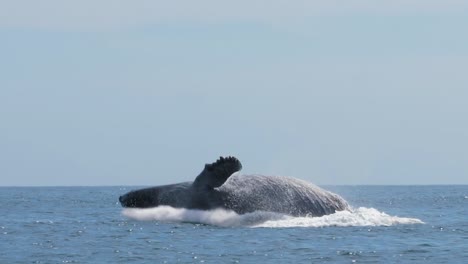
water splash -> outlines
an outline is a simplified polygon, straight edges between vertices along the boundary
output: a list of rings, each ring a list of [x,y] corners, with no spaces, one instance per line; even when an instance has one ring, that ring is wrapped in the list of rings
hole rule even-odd
[[[348,211],[341,211],[334,214],[317,217],[295,217],[277,213],[258,211],[241,215],[229,210],[219,209],[206,211],[200,210],[192,210],[167,206],[160,206],[155,208],[145,209],[139,209],[129,208],[123,209],[122,214],[127,217],[137,220],[144,221],[180,222],[199,223],[224,227],[237,227],[241,226],[250,227],[263,227],[274,228],[297,227],[320,227],[339,226],[343,227],[352,226],[389,226],[403,224],[424,224],[421,220],[414,218],[407,218],[388,215],[373,208],[368,208],[362,207]]]
[[[270,220],[255,226],[260,227],[319,227],[338,226],[342,227],[355,226],[390,226],[404,224],[424,224],[421,220],[414,218],[409,218],[393,216],[388,215],[373,208],[360,207],[349,211],[341,211],[334,214],[322,216],[323,217],[291,217],[290,219],[271,221]]]

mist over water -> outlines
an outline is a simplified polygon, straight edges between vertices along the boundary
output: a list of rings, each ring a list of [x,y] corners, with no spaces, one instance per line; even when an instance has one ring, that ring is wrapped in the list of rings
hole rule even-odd
[[[241,215],[229,210],[222,209],[218,209],[206,211],[200,210],[192,210],[181,208],[175,208],[168,206],[160,206],[155,208],[143,209],[127,208],[122,210],[122,214],[128,218],[143,221],[185,222],[192,223],[198,223],[223,227],[237,227],[241,226],[248,227],[263,227],[274,228],[297,227],[324,227],[335,226],[340,227],[357,226],[389,226],[403,224],[423,224],[423,221],[416,218],[412,218],[392,216],[372,208],[361,207],[344,211],[340,211],[333,214],[320,217],[295,217],[278,213],[258,211]]]

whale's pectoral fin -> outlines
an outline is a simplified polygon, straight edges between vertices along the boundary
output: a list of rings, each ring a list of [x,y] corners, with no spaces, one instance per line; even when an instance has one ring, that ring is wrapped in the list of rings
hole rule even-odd
[[[206,164],[204,170],[198,175],[193,184],[196,189],[211,189],[219,187],[224,184],[229,177],[234,173],[241,170],[242,166],[240,162],[237,158],[229,156],[225,158],[221,157],[215,162],[211,164]]]

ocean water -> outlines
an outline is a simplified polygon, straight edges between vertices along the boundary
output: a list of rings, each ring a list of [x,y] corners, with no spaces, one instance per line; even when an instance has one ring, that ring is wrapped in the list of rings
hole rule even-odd
[[[294,217],[266,212],[258,212],[242,215],[223,210],[203,211],[161,207],[150,209],[122,209],[117,201],[119,195],[137,187],[0,187],[0,263],[233,263],[456,263],[468,263],[468,185],[452,186],[325,186],[325,188],[341,195],[351,204],[353,210],[320,217]]]

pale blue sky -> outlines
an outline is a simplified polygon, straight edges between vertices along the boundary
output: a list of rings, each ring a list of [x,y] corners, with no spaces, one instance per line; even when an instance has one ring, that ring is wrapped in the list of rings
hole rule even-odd
[[[325,4],[309,1],[240,1],[227,4],[220,1],[175,1],[169,4],[156,1],[54,1],[0,1],[0,185],[155,185],[192,180],[207,162],[212,162],[220,155],[235,155],[243,162],[245,173],[260,173],[298,177],[319,184],[468,184],[468,2],[460,1],[355,1],[330,1]]]

